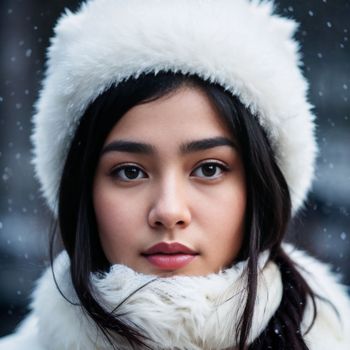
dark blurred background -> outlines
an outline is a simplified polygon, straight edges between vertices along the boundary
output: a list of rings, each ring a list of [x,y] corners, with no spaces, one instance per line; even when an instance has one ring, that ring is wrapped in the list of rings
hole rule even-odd
[[[49,212],[40,196],[37,183],[33,176],[29,135],[31,128],[31,116],[33,112],[33,104],[37,97],[43,75],[45,51],[52,33],[53,25],[64,8],[75,10],[81,1],[57,0],[1,0],[0,5],[0,164],[0,336],[11,332],[26,313],[30,294],[39,275],[48,262],[49,233],[51,221]],[[318,118],[318,139],[320,153],[317,164],[317,178],[305,210],[295,219],[288,236],[290,240],[322,260],[332,264],[333,270],[343,275],[343,282],[350,284],[349,258],[350,248],[350,103],[350,0],[330,0],[294,1],[280,0],[275,2],[279,13],[297,20],[301,24],[296,38],[301,42],[301,49],[304,59],[304,73],[310,82],[310,98]]]

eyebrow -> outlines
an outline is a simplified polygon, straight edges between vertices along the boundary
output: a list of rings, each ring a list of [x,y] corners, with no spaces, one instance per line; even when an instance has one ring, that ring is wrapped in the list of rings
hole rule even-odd
[[[117,140],[119,141],[114,141],[105,146],[102,151],[101,154],[102,155],[109,152],[115,151],[119,152],[123,152],[139,154],[144,154],[148,155],[156,153],[155,149],[152,145],[144,143],[137,142],[124,140]]]
[[[209,149],[221,146],[228,146],[232,148],[236,148],[236,147],[235,143],[231,140],[225,137],[213,137],[215,138],[210,138],[192,141],[184,144],[180,146],[181,153],[186,154],[190,153]]]
[[[146,143],[124,140],[120,140],[116,141],[113,141],[104,147],[101,153],[101,156],[106,153],[115,151],[120,152],[133,153],[137,154],[152,155],[157,153],[157,152],[154,146]],[[182,144],[180,147],[180,154],[186,154],[206,150],[217,147],[224,146],[228,146],[232,148],[236,148],[235,143],[231,140],[225,137],[212,137],[214,138],[209,138],[197,140]]]

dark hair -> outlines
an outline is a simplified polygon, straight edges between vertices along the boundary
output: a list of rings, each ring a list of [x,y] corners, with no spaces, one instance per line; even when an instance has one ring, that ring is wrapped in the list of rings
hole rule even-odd
[[[74,287],[83,308],[94,321],[113,346],[113,336],[117,334],[126,338],[132,346],[151,348],[147,343],[148,338],[140,329],[134,328],[120,320],[117,307],[112,313],[107,312],[98,302],[90,282],[90,273],[109,269],[109,264],[100,245],[92,201],[92,184],[101,149],[108,134],[113,127],[129,109],[138,104],[157,99],[185,85],[202,89],[215,106],[239,145],[245,169],[247,192],[247,207],[245,219],[245,230],[242,248],[234,263],[247,258],[247,297],[244,311],[235,335],[239,350],[248,349],[308,349],[303,339],[300,328],[307,299],[310,297],[314,308],[314,318],[316,312],[314,294],[295,266],[283,250],[281,244],[291,217],[291,202],[287,183],[276,162],[267,137],[257,120],[240,101],[218,85],[206,82],[195,76],[169,73],[144,74],[137,78],[132,78],[108,89],[89,106],[81,120],[69,150],[61,181],[59,195],[59,227],[63,243],[71,261],[71,274]],[[247,341],[251,326],[256,296],[258,269],[257,264],[258,254],[266,249],[270,249],[270,259],[276,262],[281,272],[283,285],[283,294],[281,303],[262,334],[248,347]]]

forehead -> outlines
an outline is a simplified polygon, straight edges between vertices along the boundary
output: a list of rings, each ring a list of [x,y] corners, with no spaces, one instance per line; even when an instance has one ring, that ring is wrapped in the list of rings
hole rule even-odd
[[[190,87],[183,87],[167,95],[155,100],[135,106],[127,112],[113,128],[107,138],[105,143],[118,139],[129,139],[152,143],[167,144],[176,143],[195,139],[216,137],[220,136],[231,138],[232,137],[225,123],[213,104],[204,92],[198,88]]]

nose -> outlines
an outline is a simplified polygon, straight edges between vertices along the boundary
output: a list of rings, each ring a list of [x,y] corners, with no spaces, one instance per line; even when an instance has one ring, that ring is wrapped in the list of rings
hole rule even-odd
[[[159,185],[159,189],[155,191],[155,197],[149,212],[148,218],[149,224],[152,228],[155,228],[172,230],[176,228],[185,228],[191,223],[191,212],[188,204],[188,200],[184,186],[179,183],[176,179],[167,179],[169,180]]]

